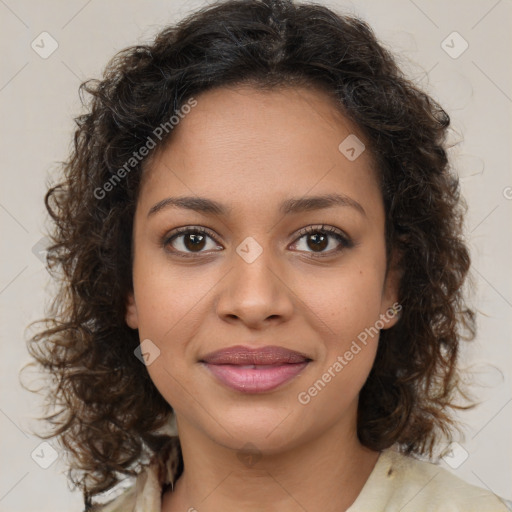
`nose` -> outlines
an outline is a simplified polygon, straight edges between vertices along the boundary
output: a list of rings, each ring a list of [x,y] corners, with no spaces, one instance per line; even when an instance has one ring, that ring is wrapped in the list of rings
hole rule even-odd
[[[273,323],[277,325],[290,319],[294,309],[294,294],[290,285],[287,281],[285,274],[277,261],[272,258],[270,250],[266,249],[254,260],[245,259],[236,252],[233,256],[233,267],[224,280],[217,303],[217,314],[222,320],[232,323],[242,323],[252,329],[261,329]]]

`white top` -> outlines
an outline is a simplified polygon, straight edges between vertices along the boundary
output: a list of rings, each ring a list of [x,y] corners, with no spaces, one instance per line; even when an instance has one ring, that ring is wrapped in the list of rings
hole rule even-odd
[[[346,512],[504,512],[512,510],[512,502],[500,498],[488,490],[471,485],[440,466],[404,455],[391,448],[381,452],[375,466],[357,498]],[[173,478],[171,465],[167,464],[167,475],[163,479],[158,476],[159,472],[157,464],[151,464],[138,476],[135,484],[111,502],[93,508],[94,512],[161,512],[161,498],[163,485]]]

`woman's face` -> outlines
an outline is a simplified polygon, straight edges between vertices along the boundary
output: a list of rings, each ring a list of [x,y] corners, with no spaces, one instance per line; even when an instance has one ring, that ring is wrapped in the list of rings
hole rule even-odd
[[[264,92],[248,87],[214,89],[198,96],[196,104],[174,129],[171,141],[157,154],[145,172],[134,219],[134,292],[128,302],[126,322],[139,332],[149,374],[161,394],[175,410],[181,435],[193,431],[222,446],[238,449],[248,442],[269,454],[315,439],[332,428],[355,436],[358,395],[372,367],[378,342],[375,328],[389,328],[397,321],[389,311],[397,299],[394,272],[386,276],[384,206],[369,152],[361,144],[363,137],[321,92],[298,87]],[[255,350],[271,346],[284,348],[244,357],[238,348],[233,359],[209,359],[211,352],[236,346]],[[196,232],[183,233],[183,228],[196,228]],[[188,197],[180,203],[170,201]]]

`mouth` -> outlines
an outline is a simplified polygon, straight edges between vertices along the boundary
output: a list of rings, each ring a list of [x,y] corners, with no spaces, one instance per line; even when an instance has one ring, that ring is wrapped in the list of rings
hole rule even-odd
[[[256,349],[240,346],[236,346],[210,353],[204,357],[200,361],[216,379],[231,389],[246,393],[259,393],[273,390],[289,381],[302,372],[311,361],[309,357],[298,352],[275,346],[269,346]]]

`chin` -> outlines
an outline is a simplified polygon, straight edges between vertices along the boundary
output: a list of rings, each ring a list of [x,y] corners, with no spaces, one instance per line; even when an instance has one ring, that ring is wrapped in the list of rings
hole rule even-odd
[[[251,406],[251,412],[242,410],[232,411],[222,415],[221,427],[216,423],[209,425],[215,429],[211,433],[211,437],[219,444],[234,450],[239,450],[248,443],[255,446],[258,450],[269,454],[281,452],[300,442],[301,437],[307,437],[307,433],[297,429],[297,424],[307,427],[304,422],[296,421],[288,408],[278,407],[272,408]]]

